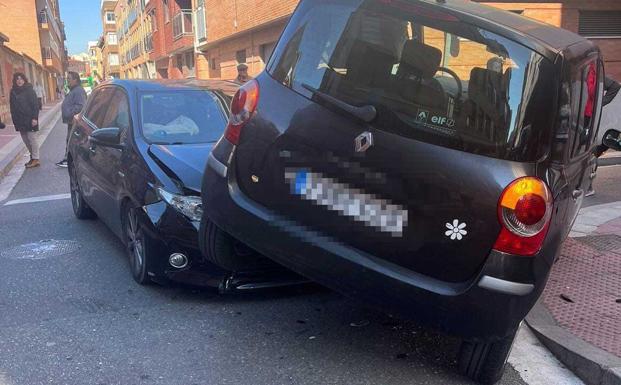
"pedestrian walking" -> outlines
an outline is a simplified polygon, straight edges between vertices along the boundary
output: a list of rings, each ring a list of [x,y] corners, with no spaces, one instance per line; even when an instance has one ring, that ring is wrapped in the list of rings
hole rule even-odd
[[[67,123],[67,129],[66,144],[68,145],[74,119],[81,111],[87,100],[87,95],[84,89],[81,85],[80,77],[78,73],[74,72],[68,72],[68,86],[70,90],[64,99],[61,107],[63,123]],[[64,157],[60,162],[56,163],[57,166],[66,168],[68,166],[67,161],[67,146]]]
[[[20,134],[30,154],[30,161],[24,165],[27,168],[40,167],[38,134],[39,128],[38,122],[39,114],[39,110],[37,96],[31,84],[23,73],[15,73],[13,77],[13,82],[10,94],[10,111],[14,127]]]
[[[37,96],[39,108],[39,110],[42,110],[43,102],[43,97],[44,91],[42,86],[37,82],[34,88],[34,90]]]
[[[242,85],[252,79],[253,78],[248,75],[248,67],[245,63],[240,63],[237,67],[238,75],[236,79],[235,80],[237,83]]]

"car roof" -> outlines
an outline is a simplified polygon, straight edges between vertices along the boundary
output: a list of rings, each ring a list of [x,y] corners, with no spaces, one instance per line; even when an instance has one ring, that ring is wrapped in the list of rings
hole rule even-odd
[[[576,44],[587,43],[585,50],[595,45],[583,37],[570,31],[504,10],[468,0],[405,0],[411,3],[417,3],[434,7],[436,12],[440,6],[448,13],[456,17],[461,21],[476,24],[485,29],[516,41],[538,52],[544,56],[552,60],[565,49]],[[403,2],[403,0],[391,0],[397,2]]]
[[[220,80],[210,80],[188,79],[171,80],[167,79],[155,80],[119,79],[114,79],[102,83],[98,86],[113,85],[119,86],[130,92],[146,92],[169,91],[198,90],[205,90],[219,93],[232,98],[240,85],[232,81]]]

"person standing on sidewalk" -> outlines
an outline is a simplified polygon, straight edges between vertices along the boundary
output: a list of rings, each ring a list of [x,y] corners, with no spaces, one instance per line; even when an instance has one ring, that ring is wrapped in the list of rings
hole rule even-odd
[[[248,67],[245,63],[240,63],[237,67],[238,75],[236,79],[235,80],[238,84],[242,85],[251,80],[253,78],[249,76],[248,71]]]
[[[30,153],[30,161],[24,165],[27,168],[40,167],[38,134],[39,128],[38,123],[39,109],[37,97],[32,85],[28,81],[26,77],[23,73],[15,73],[13,77],[13,83],[10,95],[10,109],[11,115],[15,129],[20,133],[23,141]]]
[[[65,97],[61,106],[63,123],[67,123],[67,132],[66,143],[68,144],[72,128],[73,121],[77,114],[81,111],[87,100],[87,95],[81,84],[79,73],[73,72],[68,72],[68,83],[70,91]],[[67,151],[66,149],[64,158],[60,162],[56,163],[57,166],[67,168]]]

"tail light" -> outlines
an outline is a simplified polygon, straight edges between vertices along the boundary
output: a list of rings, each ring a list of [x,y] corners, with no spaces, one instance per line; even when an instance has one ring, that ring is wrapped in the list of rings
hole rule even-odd
[[[502,193],[498,206],[498,216],[502,229],[494,246],[495,250],[511,254],[523,256],[533,256],[540,250],[547,234],[552,213],[552,196],[547,186],[542,180],[532,177],[526,177],[515,180]]]
[[[241,131],[244,125],[249,121],[256,109],[259,98],[259,86],[257,80],[251,80],[243,85],[235,94],[231,103],[231,113],[227,127],[224,134],[226,139],[235,145],[239,144],[239,140],[241,135]]]

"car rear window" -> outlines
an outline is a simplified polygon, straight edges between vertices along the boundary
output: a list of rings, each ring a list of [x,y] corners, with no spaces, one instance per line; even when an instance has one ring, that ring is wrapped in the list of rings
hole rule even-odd
[[[282,84],[312,99],[314,89],[355,106],[373,105],[379,113],[372,123],[376,128],[430,143],[487,156],[520,161],[530,161],[540,158],[547,150],[552,124],[551,120],[555,88],[552,64],[537,53],[515,42],[491,32],[462,22],[452,15],[436,12],[432,8],[398,0],[319,0],[303,2],[289,24],[268,67],[269,73]]]
[[[216,142],[223,133],[226,125],[226,120],[222,105],[215,95],[209,91],[191,90],[178,90],[180,91],[148,92],[141,93],[139,98],[140,104],[141,128],[143,135],[148,142],[160,144],[191,144]]]

